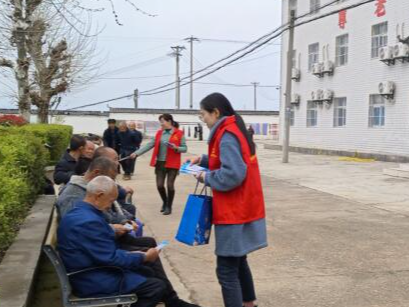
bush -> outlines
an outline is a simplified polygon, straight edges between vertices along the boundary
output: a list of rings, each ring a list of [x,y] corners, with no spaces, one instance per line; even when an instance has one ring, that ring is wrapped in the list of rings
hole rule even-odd
[[[12,241],[20,223],[24,220],[28,210],[44,187],[45,178],[44,173],[44,168],[50,161],[50,151],[44,146],[45,142],[51,146],[51,155],[55,160],[59,159],[66,149],[71,133],[71,127],[54,125],[27,125],[22,127],[4,128],[0,128],[0,255],[9,245]]]
[[[33,134],[41,139],[43,143],[49,145],[50,157],[50,164],[52,165],[58,162],[63,154],[66,150],[69,144],[70,139],[72,134],[72,126],[58,125],[36,124],[31,124],[17,129],[19,130],[28,132]]]
[[[0,126],[10,127],[11,126],[22,126],[27,124],[27,122],[23,117],[16,115],[0,115]]]

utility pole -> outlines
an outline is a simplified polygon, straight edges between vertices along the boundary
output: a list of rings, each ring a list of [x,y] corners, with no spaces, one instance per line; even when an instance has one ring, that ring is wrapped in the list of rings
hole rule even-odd
[[[292,63],[294,43],[294,30],[295,14],[295,10],[292,10],[290,6],[288,15],[290,20],[289,23],[289,32],[287,56],[286,79],[285,105],[285,129],[283,143],[283,150],[282,163],[289,163],[289,156],[290,134],[291,105],[292,80],[291,78],[292,74]]]
[[[184,39],[190,43],[190,101],[189,105],[190,109],[193,109],[193,67],[194,63],[193,50],[193,46],[194,42],[198,42],[200,41],[199,39],[192,36],[191,37]]]
[[[138,104],[139,100],[138,102],[139,96],[139,91],[140,90],[136,89],[134,91],[134,97],[133,95],[134,103],[134,109],[138,109]]]
[[[173,56],[176,58],[176,98],[175,107],[176,109],[180,109],[180,75],[179,77],[180,71],[180,56],[182,56],[181,51],[185,49],[187,49],[183,46],[174,46],[170,48],[173,50],[173,53],[170,55]]]
[[[253,85],[254,89],[254,109],[256,112],[257,108],[257,86],[261,83],[257,82],[252,82],[251,84]]]

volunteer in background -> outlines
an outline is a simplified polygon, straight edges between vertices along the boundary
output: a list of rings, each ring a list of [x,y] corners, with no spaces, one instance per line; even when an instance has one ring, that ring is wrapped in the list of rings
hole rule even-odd
[[[130,158],[136,158],[154,148],[150,165],[155,168],[156,180],[157,188],[163,202],[161,210],[164,215],[170,215],[172,212],[173,201],[175,196],[175,181],[181,165],[181,154],[187,151],[186,143],[183,131],[179,130],[179,124],[175,122],[171,114],[162,114],[159,118],[161,129],[157,131],[155,138],[143,147],[132,154]],[[165,187],[165,180],[167,180],[167,191]]]

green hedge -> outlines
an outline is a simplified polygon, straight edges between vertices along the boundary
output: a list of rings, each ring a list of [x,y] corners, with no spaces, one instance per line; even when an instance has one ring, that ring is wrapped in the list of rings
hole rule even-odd
[[[28,125],[18,128],[0,128],[0,255],[9,245],[12,241],[20,223],[23,221],[30,207],[44,187],[45,178],[44,173],[44,168],[52,161],[59,159],[67,147],[72,130],[71,127],[54,125]],[[49,150],[45,146],[45,142],[52,147]]]

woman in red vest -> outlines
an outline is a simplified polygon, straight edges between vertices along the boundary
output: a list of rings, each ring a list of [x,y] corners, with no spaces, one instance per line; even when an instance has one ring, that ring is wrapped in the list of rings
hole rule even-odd
[[[264,199],[255,145],[247,131],[246,126],[241,116],[236,113],[227,98],[221,94],[215,93],[203,98],[201,105],[200,117],[207,125],[210,130],[208,154],[194,159],[190,162],[209,168],[210,172],[204,172],[196,176],[199,181],[203,182],[213,190],[213,223],[215,227],[215,234],[217,262],[217,276],[222,288],[224,303],[226,307],[256,307],[256,297],[254,285],[250,268],[247,262],[247,254],[267,246],[267,242]]]
[[[181,165],[181,154],[187,151],[186,141],[182,130],[178,130],[179,124],[173,120],[172,114],[164,114],[158,117],[162,129],[157,131],[155,138],[143,147],[132,154],[130,158],[136,158],[154,148],[150,165],[155,168],[157,188],[163,202],[161,212],[165,215],[170,215],[172,212],[172,207],[175,194],[175,181]],[[165,186],[165,181],[167,178],[167,192]]]

